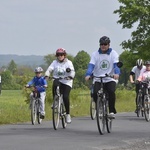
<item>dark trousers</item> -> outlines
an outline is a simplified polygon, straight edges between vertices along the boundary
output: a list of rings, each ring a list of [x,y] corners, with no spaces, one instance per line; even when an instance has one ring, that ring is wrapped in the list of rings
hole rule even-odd
[[[104,91],[105,89],[108,94],[109,99],[108,97],[109,106],[109,112],[112,113],[110,112],[116,113],[115,104],[116,96],[115,92],[116,88],[116,82],[112,81],[111,82],[105,83],[104,84]],[[99,82],[95,82],[94,87],[94,91],[93,96],[95,103],[97,100],[97,93],[100,88],[100,84],[101,85]]]
[[[52,87],[53,92],[53,96],[54,98],[56,88],[59,83],[60,87],[60,91],[62,95],[63,93],[63,99],[66,110],[66,114],[70,114],[70,102],[69,97],[71,89],[71,87],[69,86],[56,81],[55,79],[53,83],[53,89]]]

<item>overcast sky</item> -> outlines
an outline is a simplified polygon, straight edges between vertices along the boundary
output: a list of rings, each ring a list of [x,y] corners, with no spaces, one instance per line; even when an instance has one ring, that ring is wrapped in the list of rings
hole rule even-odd
[[[75,56],[79,51],[84,50],[90,54],[94,51],[98,49],[99,45],[98,41],[101,36],[106,35],[110,37],[111,41],[111,47],[116,50],[120,55],[123,51],[120,45],[121,42],[130,38],[131,31],[127,29],[122,29],[122,25],[117,24],[118,14],[113,14],[114,10],[118,9],[121,4],[116,0],[0,0],[0,54],[36,55],[44,55],[55,53],[57,48],[62,47],[66,49],[67,53],[71,54]]]

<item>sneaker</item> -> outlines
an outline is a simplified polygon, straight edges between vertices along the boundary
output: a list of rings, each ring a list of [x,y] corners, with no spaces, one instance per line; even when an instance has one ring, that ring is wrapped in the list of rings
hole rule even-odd
[[[136,108],[135,113],[137,113],[137,109]]]
[[[70,114],[66,114],[66,121],[69,125],[71,122],[71,118]]]
[[[40,113],[40,118],[43,119],[45,118],[45,116],[41,114]]]
[[[109,118],[114,119],[115,119],[115,115],[112,111],[108,116]]]

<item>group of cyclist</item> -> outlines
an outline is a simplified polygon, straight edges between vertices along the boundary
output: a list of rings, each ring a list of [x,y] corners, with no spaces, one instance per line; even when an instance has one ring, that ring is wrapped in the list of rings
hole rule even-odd
[[[139,90],[140,89],[142,85],[141,81],[145,81],[149,82],[150,80],[150,60],[145,61],[145,63],[142,59],[138,59],[136,62],[136,66],[133,67],[130,73],[130,74],[129,78],[131,83],[135,83],[136,98],[135,101],[136,106],[135,113],[137,113],[137,98]],[[144,96],[144,88],[143,90],[143,98]]]
[[[47,84],[47,78],[51,75],[55,78],[63,77],[60,81],[60,86],[61,92],[63,95],[64,104],[66,109],[66,121],[67,123],[71,123],[70,109],[70,102],[69,98],[70,92],[72,88],[73,82],[73,80],[75,76],[75,70],[72,62],[67,58],[67,54],[65,49],[64,48],[60,48],[56,50],[56,60],[53,61],[50,65],[46,71],[44,75],[42,75],[43,70],[40,66],[35,69],[35,76],[31,81],[27,83],[26,87],[33,85],[38,86],[37,90],[39,91],[41,99],[41,104],[40,108],[41,114],[41,118],[43,119],[45,115],[45,100]],[[88,81],[91,77],[91,75],[98,77],[107,74],[114,76],[112,77],[107,77],[103,79],[104,84],[104,88],[107,92],[108,93],[109,109],[109,114],[111,118],[115,118],[115,114],[117,113],[115,106],[116,96],[115,92],[116,88],[116,84],[120,74],[120,69],[117,64],[119,61],[119,56],[116,51],[111,48],[110,47],[110,41],[109,37],[105,36],[102,36],[99,40],[99,49],[92,53],[90,61],[87,70],[85,74],[85,80]],[[138,61],[137,59],[137,64],[132,70],[130,74],[130,79],[131,83],[134,83],[133,77],[135,74],[135,80],[139,80],[140,81],[144,79],[148,75],[150,78],[150,61],[145,62],[146,68],[143,64],[143,62],[140,58]],[[100,82],[97,78],[93,78],[93,83],[94,87],[93,94],[93,98],[96,104],[97,98],[97,93],[100,88]],[[54,79],[52,88],[53,92],[53,97],[54,97],[57,84]],[[140,85],[136,84],[136,92],[138,92],[139,86]],[[31,93],[30,97],[32,102],[33,96]],[[70,80],[65,79],[64,77],[70,77]],[[65,70],[69,68],[69,72]]]

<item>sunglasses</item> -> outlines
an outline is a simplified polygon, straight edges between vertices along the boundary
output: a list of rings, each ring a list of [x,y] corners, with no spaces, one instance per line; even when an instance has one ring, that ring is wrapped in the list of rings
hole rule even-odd
[[[105,45],[103,46],[109,45],[107,43],[103,43],[99,45]]]
[[[59,57],[60,56],[64,56],[64,54],[58,54],[55,56]]]
[[[41,72],[36,72],[36,74],[41,74]]]

